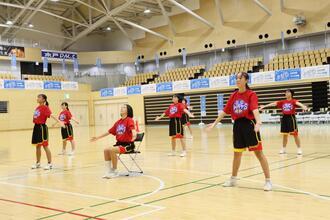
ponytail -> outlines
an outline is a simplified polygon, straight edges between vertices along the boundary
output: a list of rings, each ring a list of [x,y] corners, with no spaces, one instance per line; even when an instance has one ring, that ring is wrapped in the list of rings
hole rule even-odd
[[[49,103],[46,99],[45,104],[47,106],[49,106]]]
[[[44,100],[44,104],[47,106],[49,106],[49,102],[47,100],[47,96],[44,94],[39,94],[38,97],[42,97]]]
[[[249,73],[243,72],[241,72],[241,76],[243,77],[248,81],[249,81],[249,77],[250,78],[248,74]],[[250,90],[250,88],[247,82],[246,87],[247,88],[245,89]]]
[[[64,105],[69,112],[69,106],[67,102],[62,102],[61,106],[62,105]]]

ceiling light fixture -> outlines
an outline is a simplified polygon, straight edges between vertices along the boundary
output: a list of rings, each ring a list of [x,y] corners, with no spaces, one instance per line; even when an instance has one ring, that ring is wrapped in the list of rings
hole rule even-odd
[[[33,24],[29,23],[28,26],[29,28],[33,28],[35,26]]]
[[[107,27],[106,29],[107,31],[111,31],[111,27]]]
[[[7,20],[6,23],[8,25],[13,25],[13,21],[9,20]]]
[[[148,14],[152,11],[149,9],[145,9],[144,12],[146,14]]]

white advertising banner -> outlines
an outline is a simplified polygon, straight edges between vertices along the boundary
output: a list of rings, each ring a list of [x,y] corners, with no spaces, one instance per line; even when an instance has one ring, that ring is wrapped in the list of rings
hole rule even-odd
[[[329,65],[321,65],[323,66],[319,66],[307,67],[301,68],[301,79],[306,79],[317,78],[328,77],[329,75]]]
[[[152,93],[156,93],[156,84],[147,84],[145,85],[141,85],[141,93],[143,94]]]
[[[44,86],[44,85],[43,81],[33,80],[26,80],[25,83],[25,89],[34,90],[43,90]]]
[[[78,82],[61,82],[62,86],[62,90],[78,90],[79,88]]]
[[[228,87],[229,85],[229,76],[222,76],[218,77],[213,77],[209,78],[209,82],[210,88],[211,88]]]
[[[4,89],[4,82],[1,78],[0,81],[0,89]]]
[[[173,87],[173,91],[188,90],[190,90],[190,80],[184,80],[180,81],[176,81],[172,82],[173,84],[172,83]]]
[[[251,76],[251,84],[257,84],[268,83],[275,82],[275,71],[268,71],[266,72],[260,72],[252,73]]]
[[[119,88],[114,88],[114,96],[123,96],[127,95],[127,87],[117,87]]]

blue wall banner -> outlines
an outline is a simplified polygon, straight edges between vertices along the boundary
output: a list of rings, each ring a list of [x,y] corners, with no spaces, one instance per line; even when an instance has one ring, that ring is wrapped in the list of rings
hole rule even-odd
[[[47,90],[60,90],[62,89],[62,85],[61,82],[57,81],[44,81],[44,89]]]
[[[172,82],[166,82],[164,83],[160,83],[156,85],[156,92],[165,92],[172,91],[173,89],[173,87]]]
[[[78,57],[76,52],[59,51],[45,50],[41,50],[41,55],[42,57],[46,57],[50,59],[56,59],[60,60],[64,59],[69,60],[77,59]]]
[[[275,81],[284,81],[293,80],[297,80],[301,79],[301,70],[300,68],[296,68],[294,69],[289,69],[279,70],[275,71]]]
[[[113,96],[114,95],[114,91],[113,88],[103,88],[105,89],[101,89],[100,92],[100,96],[103,97]]]
[[[209,79],[207,78],[203,78],[199,79],[193,79],[190,81],[191,85],[191,89],[209,88],[210,87],[209,83]]]
[[[190,96],[185,96],[185,98],[187,101],[186,105],[187,104],[189,107],[190,105]]]
[[[141,86],[139,85],[135,85],[137,86],[131,86],[127,87],[127,95],[141,94]]]
[[[74,73],[75,73],[79,72],[79,68],[78,59],[75,58],[73,61],[73,67]]]
[[[62,74],[65,74],[66,72],[66,66],[65,59],[62,59],[61,64],[62,62]]]
[[[200,102],[201,116],[204,117],[206,116],[206,97],[207,96],[204,95],[200,96]]]
[[[17,68],[17,62],[16,55],[14,54],[12,54],[11,59],[11,68],[12,70],[16,70]]]
[[[25,81],[23,80],[4,80],[4,86],[3,84],[4,89],[25,89]]]
[[[217,94],[217,104],[218,114],[222,109],[223,111],[224,105],[224,95],[222,94]]]

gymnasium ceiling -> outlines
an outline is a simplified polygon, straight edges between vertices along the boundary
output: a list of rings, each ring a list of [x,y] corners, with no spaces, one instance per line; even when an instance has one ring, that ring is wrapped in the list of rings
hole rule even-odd
[[[89,34],[102,34],[111,31],[119,30],[129,38],[126,30],[133,27],[140,28],[133,25],[139,25],[143,20],[148,19],[154,16],[162,15],[168,19],[168,13],[169,15],[174,7],[178,7],[168,0],[0,0],[0,31],[1,37],[9,39],[14,39],[18,32],[22,30],[35,32],[54,37],[67,39],[68,43],[63,47],[68,47],[81,38]],[[39,13],[61,20],[62,24],[61,30],[62,34],[57,34],[45,31],[40,27],[35,27],[31,22],[37,13]],[[177,3],[181,4],[186,0],[175,0]]]

